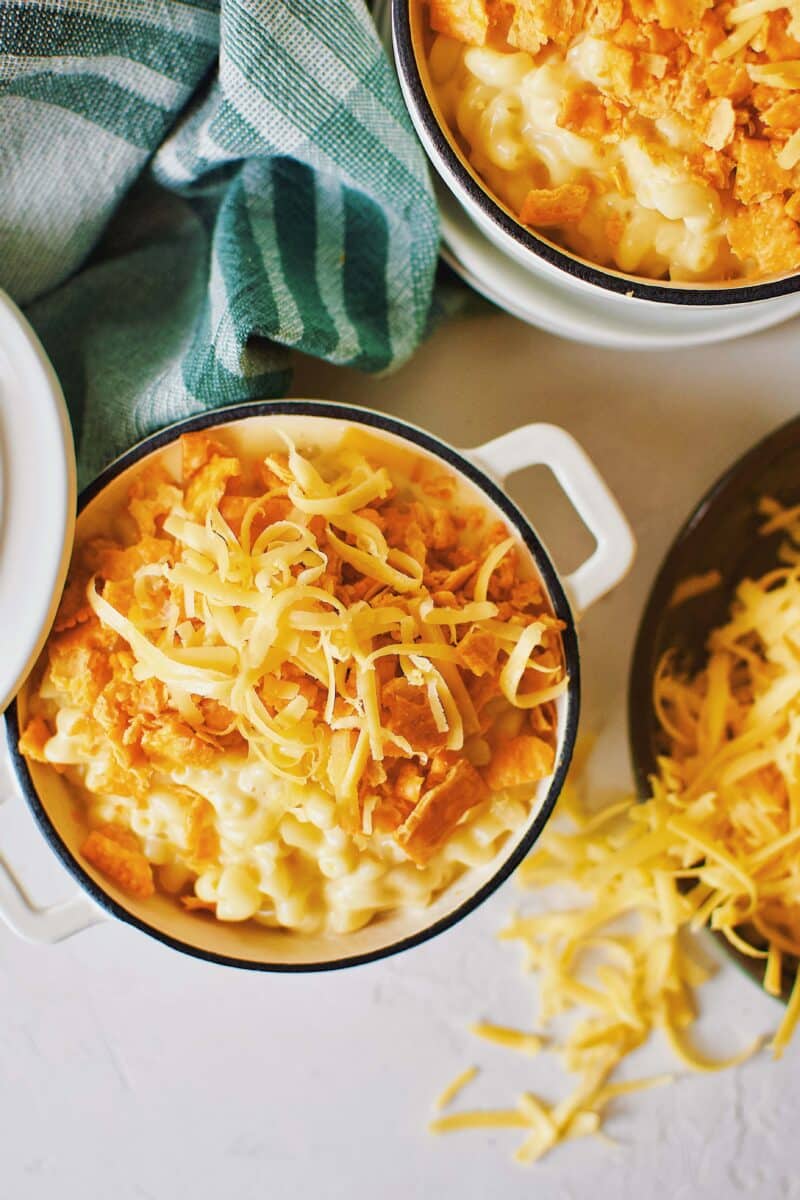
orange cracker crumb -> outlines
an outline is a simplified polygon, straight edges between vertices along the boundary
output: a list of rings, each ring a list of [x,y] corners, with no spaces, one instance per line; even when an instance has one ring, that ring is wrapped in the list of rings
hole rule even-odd
[[[730,239],[733,250],[743,261],[752,260],[762,274],[767,275],[800,269],[800,227],[785,211],[782,198],[775,196],[764,202],[740,208],[730,222]]]
[[[38,762],[47,762],[44,752],[46,744],[53,735],[45,720],[41,716],[37,716],[28,721],[19,744],[20,751],[32,760]]]
[[[734,195],[737,200],[744,204],[759,203],[788,189],[791,185],[791,175],[779,166],[770,143],[765,140],[744,137],[739,144],[738,149]]]
[[[487,797],[488,791],[483,779],[469,762],[462,759],[447,769],[443,779],[425,793],[396,834],[398,843],[415,862],[423,866],[435,851],[447,838],[457,823],[466,812]]]
[[[609,131],[609,121],[605,103],[598,93],[585,90],[572,90],[564,93],[561,100],[557,121],[560,126],[584,137],[600,139]]]
[[[586,209],[590,194],[589,188],[580,184],[565,184],[555,188],[532,189],[528,192],[520,212],[520,220],[525,224],[541,227],[553,227],[580,220]]]
[[[495,750],[491,762],[484,770],[484,777],[489,787],[494,791],[538,781],[552,773],[554,762],[554,748],[538,736],[524,734],[499,744]]]
[[[491,672],[495,667],[499,651],[499,644],[493,634],[475,629],[471,629],[458,644],[462,660],[473,674],[479,677]]]
[[[107,825],[91,832],[85,840],[81,848],[82,856],[127,894],[138,899],[148,899],[155,891],[152,868],[139,847],[138,841],[130,831],[119,827]]]

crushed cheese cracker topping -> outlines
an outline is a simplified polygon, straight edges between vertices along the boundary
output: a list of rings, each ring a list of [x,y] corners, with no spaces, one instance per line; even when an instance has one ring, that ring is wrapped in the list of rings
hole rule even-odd
[[[527,225],[550,232],[581,255],[634,274],[712,281],[761,278],[800,270],[800,20],[792,0],[473,0],[428,0],[429,26],[445,40],[430,50],[430,69],[447,120],[467,148],[473,167]],[[472,47],[456,58],[444,44]]]
[[[455,481],[413,454],[382,463],[378,441],[363,450],[355,433],[331,452],[302,451],[290,441],[263,461],[246,464],[225,442],[200,433],[182,437],[183,474],[177,481],[159,466],[143,468],[131,486],[127,512],[118,527],[78,545],[21,748],[30,758],[69,768],[71,751],[61,736],[52,696],[66,700],[72,732],[105,741],[112,751],[103,775],[93,771],[93,790],[145,800],[186,762],[208,772],[254,761],[298,789],[312,785],[332,800],[340,829],[363,838],[391,836],[401,856],[422,868],[443,847],[466,815],[506,789],[532,787],[555,767],[556,698],[567,687],[558,622],[537,580],[522,578],[518,539],[479,508],[458,503]],[[150,862],[130,831],[106,826],[91,832],[82,850],[88,860],[130,894],[144,899],[154,889]],[[207,797],[183,786],[185,863],[196,875],[220,857],[216,812]],[[236,892],[258,896],[253,877],[237,874]],[[210,894],[185,895],[188,908],[210,905]],[[253,909],[249,901],[227,915]]]

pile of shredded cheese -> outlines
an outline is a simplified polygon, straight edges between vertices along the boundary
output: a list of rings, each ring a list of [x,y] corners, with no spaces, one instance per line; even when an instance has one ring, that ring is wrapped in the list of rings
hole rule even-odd
[[[690,679],[678,673],[673,656],[666,656],[654,680],[654,702],[666,743],[648,801],[640,804],[629,796],[592,808],[572,772],[558,811],[572,822],[572,830],[554,823],[517,875],[526,888],[568,883],[580,891],[583,903],[514,919],[500,937],[522,943],[526,966],[538,974],[540,1025],[566,1012],[575,1015],[569,1034],[550,1046],[578,1081],[566,1098],[554,1103],[530,1093],[508,1110],[451,1114],[432,1122],[435,1133],[475,1127],[511,1126],[527,1131],[516,1157],[530,1163],[567,1138],[600,1130],[607,1103],[623,1093],[667,1081],[669,1077],[619,1083],[610,1079],[620,1063],[658,1029],[681,1061],[694,1070],[715,1070],[741,1063],[759,1050],[762,1039],[722,1062],[709,1059],[693,1046],[688,1033],[697,1013],[694,991],[710,974],[690,936],[708,925],[741,953],[764,963],[764,987],[771,995],[782,995],[784,977],[795,977],[787,1008],[771,1047],[780,1058],[800,1018],[800,671],[800,508],[787,510],[766,499],[764,534],[786,530],[791,540],[780,549],[780,565],[760,579],[740,582],[726,624],[710,633],[707,666]],[[492,1040],[530,1052],[530,1035],[506,1031]],[[471,1077],[466,1076],[444,1098],[448,1104]]]

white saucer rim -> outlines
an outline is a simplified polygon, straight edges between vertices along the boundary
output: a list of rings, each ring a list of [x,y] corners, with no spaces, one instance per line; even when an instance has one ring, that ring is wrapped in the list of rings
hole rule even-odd
[[[778,298],[739,308],[664,310],[668,307],[637,302],[631,316],[641,327],[618,331],[622,313],[598,296],[596,307],[592,299],[535,275],[505,253],[487,237],[445,185],[437,181],[443,244],[451,266],[466,282],[499,307],[526,322],[551,333],[597,347],[622,350],[652,351],[705,346],[743,337],[777,325],[800,314],[800,295]],[[702,321],[704,328],[689,332],[686,328],[666,329],[668,322]],[[572,308],[558,322],[547,309],[554,303]],[[513,287],[499,291],[495,280],[499,266]],[[613,311],[615,319],[611,322],[607,316]]]

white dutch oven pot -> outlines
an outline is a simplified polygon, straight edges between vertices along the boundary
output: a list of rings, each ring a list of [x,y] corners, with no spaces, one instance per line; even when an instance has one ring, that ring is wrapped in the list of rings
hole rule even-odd
[[[20,790],[48,842],[80,886],[78,894],[65,903],[44,909],[31,906],[6,857],[0,882],[0,917],[23,937],[42,942],[56,942],[112,914],[178,950],[222,964],[262,970],[293,971],[321,970],[361,963],[399,952],[451,927],[490,895],[524,858],[544,827],[561,789],[574,746],[579,712],[580,676],[575,617],[625,576],[634,555],[634,540],[624,516],[587,456],[568,433],[552,425],[531,423],[473,450],[459,451],[419,428],[380,413],[319,401],[284,401],[246,404],[191,418],[148,438],[112,464],[80,497],[77,530],[81,538],[101,529],[123,503],[132,477],[147,460],[159,459],[176,473],[180,462],[176,438],[188,431],[217,428],[242,451],[252,456],[280,448],[279,428],[301,443],[323,446],[337,441],[348,425],[359,424],[390,446],[399,444],[435,462],[457,479],[460,501],[484,506],[492,516],[505,521],[518,540],[521,577],[539,577],[555,614],[565,622],[563,641],[570,686],[558,702],[558,739],[554,774],[538,785],[528,821],[510,836],[492,863],[466,871],[425,910],[400,909],[349,935],[298,935],[250,923],[229,924],[186,913],[169,897],[159,894],[144,902],[125,895],[80,858],[79,848],[87,830],[62,778],[50,766],[26,763],[15,747],[26,716],[25,686],[7,713],[9,756]],[[500,487],[511,474],[537,463],[549,467],[597,543],[592,554],[575,572],[561,580],[535,529]]]

